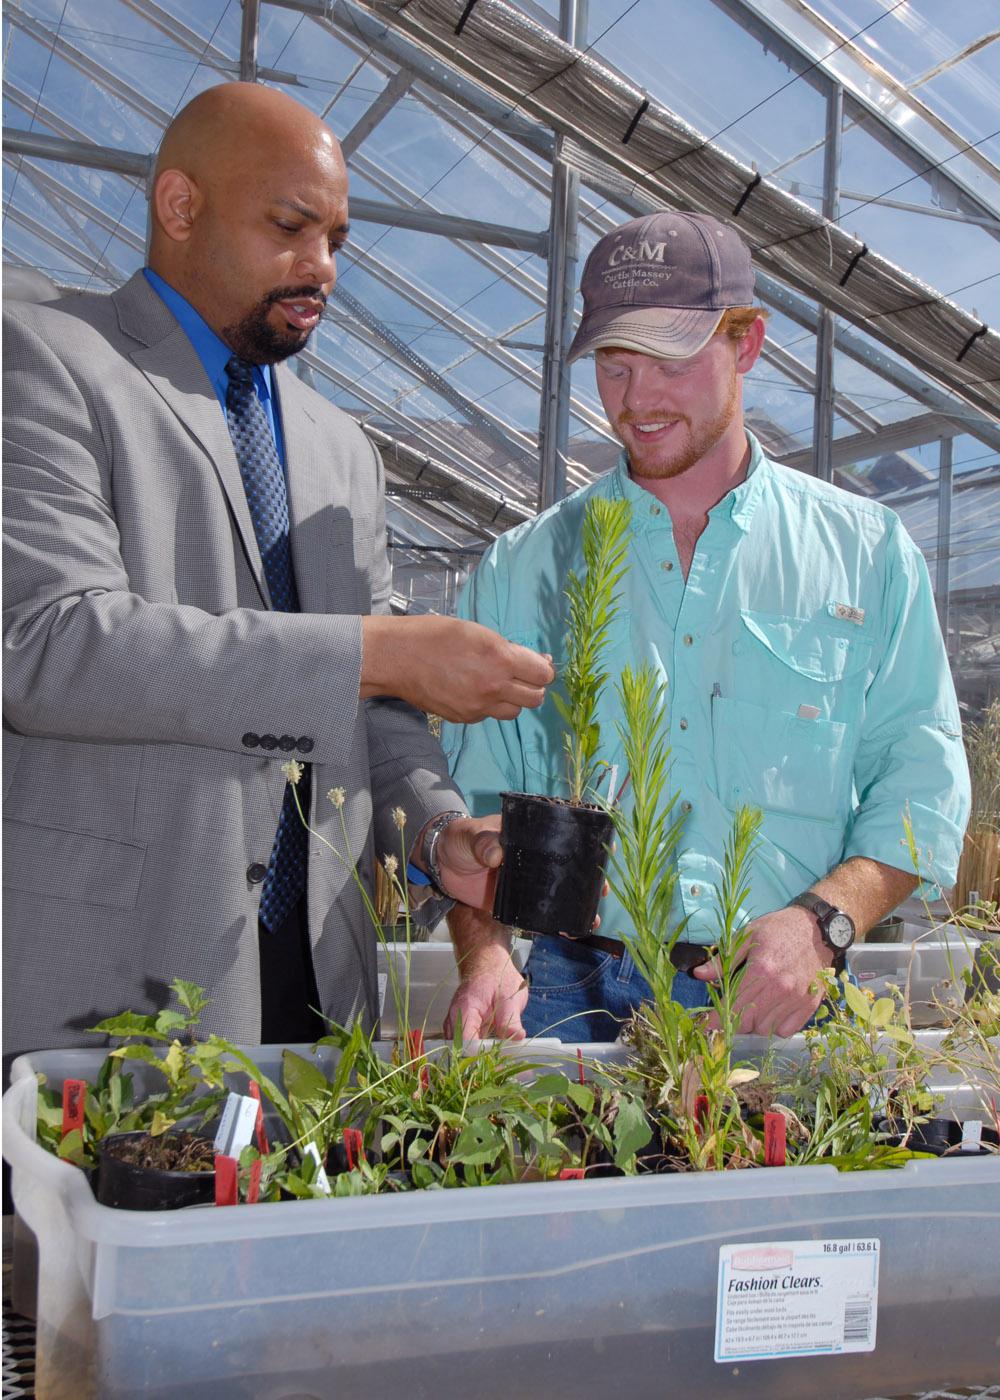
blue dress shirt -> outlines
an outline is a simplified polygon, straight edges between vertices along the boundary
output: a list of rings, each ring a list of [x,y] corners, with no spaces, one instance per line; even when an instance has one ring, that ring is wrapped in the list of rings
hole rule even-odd
[[[144,276],[172,313],[191,342],[201,361],[225,414],[228,383],[226,365],[234,352],[210,327],[190,303],[161,277],[149,268],[144,268]],[[271,365],[255,367],[254,376],[255,385],[274,437],[278,456],[283,468],[286,464],[280,417],[274,392]]]

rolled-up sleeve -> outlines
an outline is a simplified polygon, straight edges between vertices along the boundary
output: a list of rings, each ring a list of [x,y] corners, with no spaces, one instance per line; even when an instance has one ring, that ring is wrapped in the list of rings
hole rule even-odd
[[[845,857],[863,856],[919,874],[928,895],[955,882],[970,805],[970,782],[955,691],[937,617],[925,560],[897,520],[888,534],[881,662],[869,687],[854,772],[858,803],[845,844]]]

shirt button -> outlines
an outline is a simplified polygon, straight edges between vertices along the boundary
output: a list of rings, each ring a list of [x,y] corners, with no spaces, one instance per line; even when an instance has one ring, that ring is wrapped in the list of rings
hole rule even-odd
[[[661,563],[661,567],[664,571],[669,572],[674,568],[673,562],[669,560],[666,560]]]
[[[686,800],[681,803],[681,810],[685,813],[689,813],[692,809],[692,803]]]
[[[260,737],[259,742],[260,747],[268,751],[275,749],[278,743],[276,736],[269,734],[265,734]]]
[[[679,719],[679,726],[682,731],[686,731],[688,727],[688,721],[684,718]]]
[[[296,740],[294,736],[287,735],[279,736],[278,743],[278,748],[284,752],[289,752],[296,748]]]
[[[314,739],[308,736],[301,736],[297,742],[297,747],[300,752],[304,753],[308,753],[312,751],[314,747]]]
[[[267,866],[261,863],[253,863],[247,868],[246,877],[249,883],[254,884],[259,884],[263,882],[267,873]]]
[[[693,884],[690,888],[691,895],[696,897],[701,894],[701,886],[697,884]]]
[[[657,504],[653,503],[650,507],[650,514],[655,516],[661,514],[661,507]]]
[[[740,655],[743,650],[743,642],[737,640],[732,643],[732,653],[735,655]]]
[[[692,634],[685,634],[683,637],[683,644],[686,646],[692,646],[694,639]]]
[[[260,741],[259,736],[251,732],[243,734],[241,741],[242,745],[248,748],[256,747]]]

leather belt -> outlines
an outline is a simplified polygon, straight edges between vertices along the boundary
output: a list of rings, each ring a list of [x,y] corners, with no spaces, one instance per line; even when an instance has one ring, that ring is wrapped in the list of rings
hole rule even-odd
[[[703,945],[678,940],[670,951],[670,960],[678,970],[688,972],[709,960],[709,948]],[[585,936],[574,936],[566,934],[557,935],[576,944],[592,948],[619,959],[623,956],[626,947],[622,941],[597,934],[592,934]]]

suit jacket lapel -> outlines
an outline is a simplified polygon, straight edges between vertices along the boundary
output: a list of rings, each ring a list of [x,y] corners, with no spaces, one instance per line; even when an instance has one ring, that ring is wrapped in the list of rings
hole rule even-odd
[[[198,443],[214,471],[227,498],[247,558],[263,602],[271,606],[261,558],[240,472],[225,417],[198,355],[184,331],[140,271],[113,296],[122,330],[140,343],[130,356],[178,419],[184,431]]]
[[[311,405],[312,394],[287,365],[279,365],[272,373],[278,396],[285,450],[292,554],[301,611],[306,612],[324,612],[328,610],[327,583],[329,560],[316,558],[309,542],[316,539],[316,525],[336,497],[329,458],[321,458],[319,447],[320,431]]]

